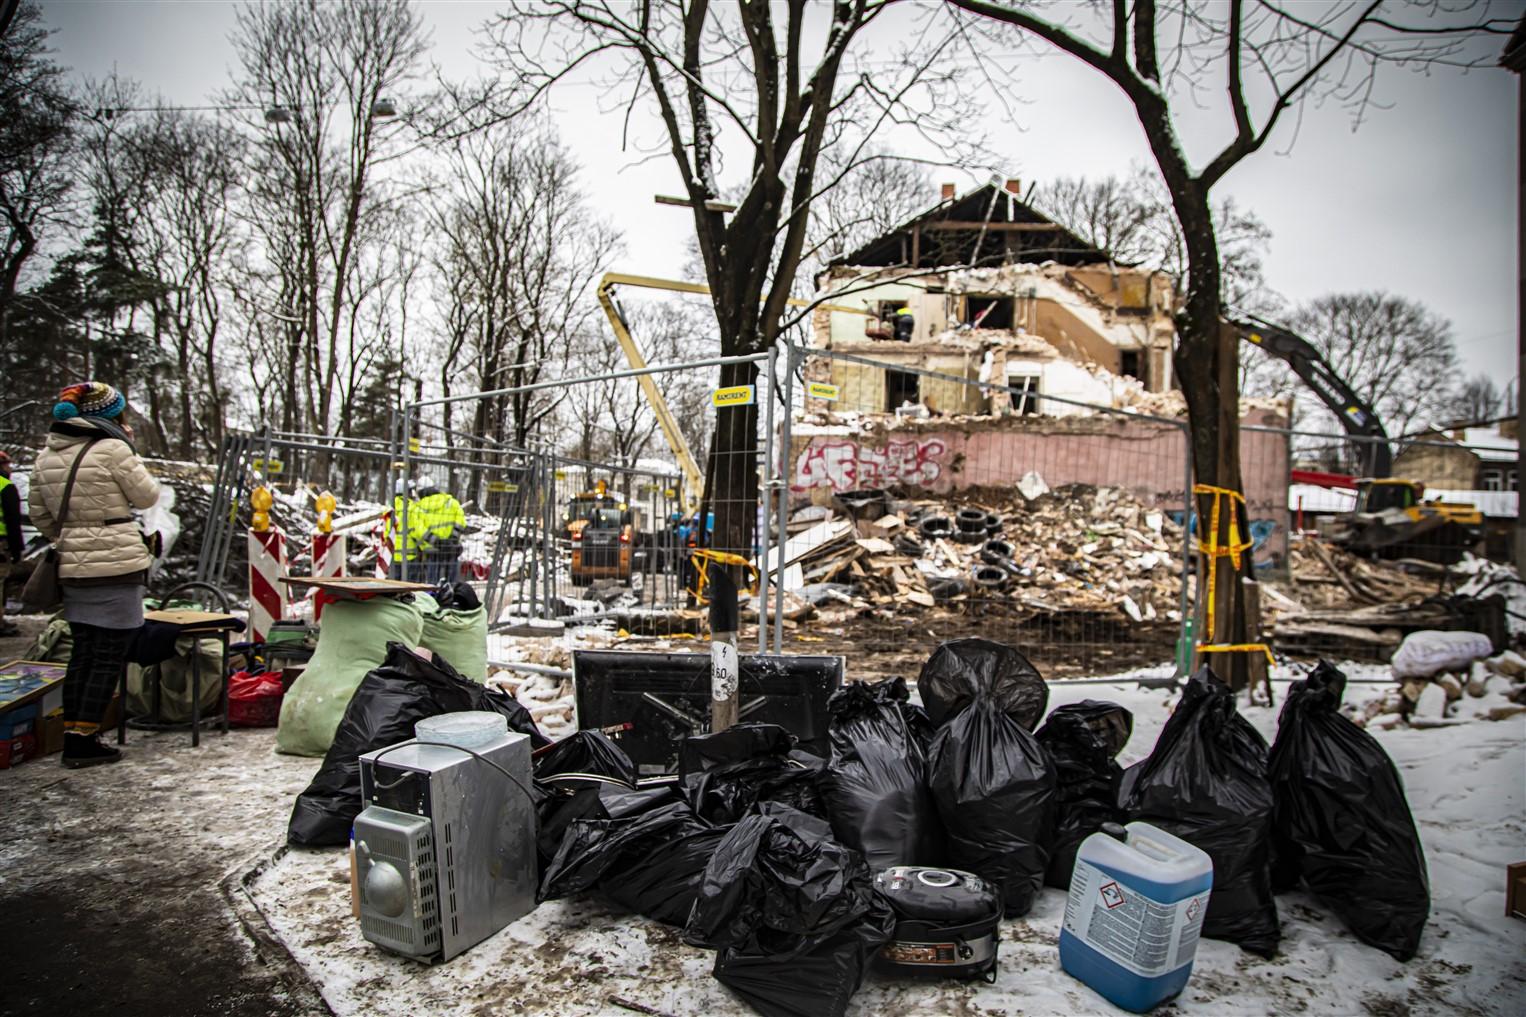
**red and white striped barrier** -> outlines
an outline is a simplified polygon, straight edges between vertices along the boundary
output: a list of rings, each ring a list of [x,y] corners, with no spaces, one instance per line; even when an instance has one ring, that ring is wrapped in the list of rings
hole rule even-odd
[[[286,557],[285,536],[278,530],[273,528],[263,532],[249,531],[249,575],[250,607],[249,620],[252,640],[264,642],[273,624],[284,617],[287,601],[286,586],[280,581],[286,574]]]
[[[313,533],[311,551],[312,559],[312,575],[316,578],[330,578],[346,576],[347,572],[348,541],[346,535],[330,533]],[[325,600],[320,594],[315,596],[313,617],[315,622],[320,619]]]
[[[373,538],[376,549],[376,557],[375,578],[385,579],[390,577],[394,553],[394,548],[391,523],[391,512],[382,515],[379,525],[373,531]]]

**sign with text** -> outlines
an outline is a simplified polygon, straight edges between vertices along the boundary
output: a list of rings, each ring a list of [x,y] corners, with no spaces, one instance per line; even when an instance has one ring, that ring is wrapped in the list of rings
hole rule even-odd
[[[834,384],[815,382],[810,382],[807,387],[807,392],[810,397],[831,401],[837,400],[840,396],[840,387]]]
[[[753,404],[755,400],[755,385],[743,385],[715,389],[712,394],[712,404],[717,407],[730,407],[745,406]]]

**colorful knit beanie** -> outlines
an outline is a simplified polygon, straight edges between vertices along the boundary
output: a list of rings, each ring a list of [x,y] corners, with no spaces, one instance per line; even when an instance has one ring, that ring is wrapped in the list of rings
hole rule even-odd
[[[103,418],[114,418],[121,414],[126,405],[124,396],[111,385],[96,380],[67,386],[61,391],[52,412],[55,419],[65,420],[78,416],[91,416]]]

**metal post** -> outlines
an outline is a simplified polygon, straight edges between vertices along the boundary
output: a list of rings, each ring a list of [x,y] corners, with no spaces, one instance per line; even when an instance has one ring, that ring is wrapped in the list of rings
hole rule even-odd
[[[785,371],[778,476],[778,504],[776,518],[779,537],[775,581],[774,648],[776,654],[782,654],[784,606],[784,549],[787,544],[788,531],[787,527],[793,406],[794,375],[799,353],[793,345],[786,343]]]
[[[394,549],[395,561],[400,561],[400,578],[405,581],[410,580],[410,566],[408,550],[410,542],[409,511],[411,500],[407,494],[408,482],[411,475],[411,436],[413,428],[414,408],[411,404],[404,408],[401,436],[401,460],[402,464],[401,479],[403,483],[404,491],[399,521],[400,547]]]
[[[1180,425],[1184,443],[1184,506],[1182,548],[1182,572],[1179,605],[1180,618],[1178,643],[1186,642],[1188,652],[1185,664],[1178,660],[1177,671],[1178,676],[1191,669],[1193,643],[1197,635],[1193,632],[1191,640],[1187,638],[1192,623],[1188,608],[1189,585],[1195,574],[1191,567],[1192,514],[1195,510],[1195,500],[1192,493],[1193,487],[1192,444],[1189,425]]]
[[[762,483],[760,493],[758,517],[761,536],[759,567],[759,584],[757,601],[758,619],[758,653],[765,654],[768,648],[768,614],[767,609],[769,586],[768,559],[771,543],[770,518],[773,514],[773,489],[777,479],[773,464],[774,407],[776,392],[776,369],[778,346],[776,342],[768,351],[767,370],[768,387],[765,421],[764,453],[761,465]]]

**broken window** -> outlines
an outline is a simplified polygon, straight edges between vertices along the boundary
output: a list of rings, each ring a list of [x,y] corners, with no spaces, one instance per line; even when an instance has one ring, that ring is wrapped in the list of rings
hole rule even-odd
[[[1120,375],[1137,379],[1142,381],[1140,366],[1141,359],[1139,350],[1125,350],[1120,352]]]
[[[1015,302],[1012,297],[996,294],[970,294],[965,297],[963,322],[975,328],[1009,330],[1013,329]]]
[[[1011,403],[1013,412],[1020,415],[1037,415],[1039,411],[1040,376],[1036,374],[1008,375],[1008,384],[1011,391]]]
[[[906,404],[916,405],[920,403],[919,376],[913,373],[888,369],[885,372],[886,401],[885,406],[889,413]]]

